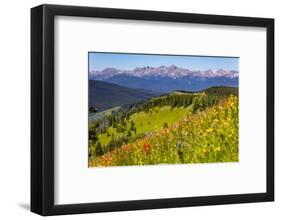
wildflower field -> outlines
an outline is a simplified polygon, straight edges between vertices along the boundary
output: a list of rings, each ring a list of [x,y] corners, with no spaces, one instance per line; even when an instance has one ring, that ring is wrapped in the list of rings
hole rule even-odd
[[[141,105],[132,107],[128,110],[121,112],[121,110],[114,116],[108,116],[107,120],[94,124],[89,124],[89,167],[104,166],[152,165],[157,164],[207,163],[214,162],[237,162],[239,159],[239,121],[238,112],[239,102],[237,94],[217,95],[209,95],[205,92],[194,94],[175,94],[151,100]]]

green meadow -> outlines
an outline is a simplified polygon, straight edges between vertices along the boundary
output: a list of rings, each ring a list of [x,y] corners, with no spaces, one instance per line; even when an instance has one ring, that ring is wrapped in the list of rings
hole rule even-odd
[[[118,133],[116,128],[110,127],[107,129],[107,133],[99,134],[98,139],[102,146],[106,146],[110,141],[112,137],[119,138],[130,130],[131,123],[133,122],[136,128],[136,133],[132,132],[132,137],[136,137],[139,135],[158,130],[164,127],[164,123],[166,127],[167,126],[171,125],[177,121],[192,113],[192,105],[185,107],[177,107],[173,108],[167,105],[160,107],[155,107],[147,112],[142,111],[134,114],[130,116],[129,120],[125,120],[126,126],[126,132]]]

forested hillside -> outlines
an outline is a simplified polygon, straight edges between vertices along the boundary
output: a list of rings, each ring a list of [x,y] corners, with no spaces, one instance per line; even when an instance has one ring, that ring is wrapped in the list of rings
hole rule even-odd
[[[115,84],[94,80],[89,80],[89,108],[90,112],[100,112],[105,110],[111,108],[123,105],[127,105],[131,104],[157,96],[160,94],[148,90],[140,89],[135,89],[117,85]]]

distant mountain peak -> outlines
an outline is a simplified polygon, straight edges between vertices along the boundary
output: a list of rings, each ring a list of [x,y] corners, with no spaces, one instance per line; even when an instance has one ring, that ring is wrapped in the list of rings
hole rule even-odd
[[[112,73],[117,73],[120,71],[118,69],[111,67],[107,67],[109,68],[104,68],[106,69],[102,70],[102,72],[109,73],[109,72]]]
[[[176,65],[172,64],[168,67],[170,68],[175,69],[178,67]]]

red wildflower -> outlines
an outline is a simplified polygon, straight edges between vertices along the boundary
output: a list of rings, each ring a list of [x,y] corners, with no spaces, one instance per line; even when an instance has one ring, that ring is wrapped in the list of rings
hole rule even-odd
[[[129,150],[131,146],[130,145],[126,145],[122,148],[126,151],[128,151]]]
[[[144,142],[143,146],[143,150],[147,153],[150,149],[150,145],[146,142]]]

